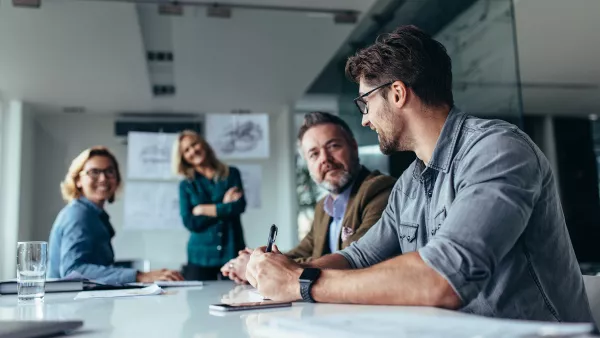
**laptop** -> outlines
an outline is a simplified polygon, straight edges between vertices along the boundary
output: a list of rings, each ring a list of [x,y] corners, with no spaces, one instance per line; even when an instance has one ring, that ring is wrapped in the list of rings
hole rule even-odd
[[[60,334],[66,334],[83,326],[83,321],[4,321],[0,320],[0,338],[30,338],[41,337],[56,336]]]

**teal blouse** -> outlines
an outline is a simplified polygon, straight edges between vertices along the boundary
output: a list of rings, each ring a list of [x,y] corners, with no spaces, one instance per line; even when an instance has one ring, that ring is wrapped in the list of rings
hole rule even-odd
[[[240,218],[246,207],[246,200],[244,195],[237,201],[229,203],[223,203],[223,198],[227,190],[233,187],[238,187],[243,193],[243,187],[239,170],[234,167],[229,167],[229,177],[217,181],[208,179],[197,172],[193,180],[186,179],[180,182],[179,190],[180,198],[180,212],[184,226],[191,232],[187,250],[189,263],[206,267],[220,267],[225,264],[231,259],[237,256],[238,251],[245,248],[244,238]],[[203,216],[196,216],[192,214],[192,209],[199,204],[216,204],[217,217]]]

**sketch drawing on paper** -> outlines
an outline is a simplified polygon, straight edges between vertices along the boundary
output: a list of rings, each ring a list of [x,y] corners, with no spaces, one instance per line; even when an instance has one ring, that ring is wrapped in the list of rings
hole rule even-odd
[[[208,114],[206,118],[205,136],[209,144],[213,145],[217,157],[225,159],[248,158],[269,158],[269,135],[268,114]]]
[[[148,164],[159,164],[170,163],[171,159],[171,150],[168,145],[164,145],[151,144],[153,145],[144,146],[141,151],[139,155],[142,162]]]
[[[137,132],[131,132],[128,136],[127,178],[132,179],[175,179],[176,177],[171,171],[171,158],[172,146],[178,136],[176,134]]]
[[[147,230],[150,229],[181,229],[183,227],[179,213],[179,207],[178,182],[165,181],[161,182],[141,181],[136,181],[128,180],[125,188],[124,199],[124,228],[129,229]]]
[[[231,154],[235,152],[247,152],[257,148],[263,137],[263,131],[260,125],[252,121],[247,121],[241,122],[235,121],[228,125],[220,137],[220,141],[217,145],[222,153],[227,154]]]

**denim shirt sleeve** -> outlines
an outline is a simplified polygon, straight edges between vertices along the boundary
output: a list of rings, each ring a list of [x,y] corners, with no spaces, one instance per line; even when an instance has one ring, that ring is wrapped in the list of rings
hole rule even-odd
[[[358,241],[354,242],[343,250],[336,252],[346,258],[352,268],[364,268],[373,265],[402,253],[398,239],[397,229],[395,225],[396,201],[396,195],[402,192],[398,188],[398,182],[396,186],[391,193],[388,199],[388,203],[381,217]]]
[[[60,276],[65,277],[74,272],[76,272],[86,278],[110,284],[124,284],[136,281],[137,271],[134,269],[121,268],[110,266],[99,265],[90,263],[94,254],[93,249],[95,241],[93,237],[94,233],[90,227],[88,222],[95,221],[90,219],[86,219],[84,215],[80,215],[74,214],[67,217],[65,226],[63,228],[63,233],[60,250]]]
[[[419,250],[420,255],[426,264],[442,275],[451,285],[464,305],[475,299],[491,278],[497,265],[515,244],[525,229],[533,208],[540,194],[541,178],[541,169],[537,155],[531,145],[521,136],[510,130],[502,130],[480,137],[464,150],[465,157],[458,154],[454,164],[458,166],[456,170],[455,183],[456,196],[441,228],[428,244]]]
[[[246,206],[246,201],[242,182],[240,173],[238,169],[230,166],[230,174],[228,178],[230,184],[227,186],[232,187],[237,187],[243,193],[240,199],[234,202],[228,203],[216,203],[216,209],[217,217],[227,217],[234,216],[242,214],[245,210]]]

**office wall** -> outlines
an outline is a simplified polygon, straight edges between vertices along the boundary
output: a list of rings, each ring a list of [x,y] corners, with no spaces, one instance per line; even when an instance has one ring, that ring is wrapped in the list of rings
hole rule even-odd
[[[33,133],[33,114],[29,106],[20,101],[11,101],[0,108],[1,119],[0,124],[0,186],[0,244],[0,278],[15,278],[16,244],[18,240],[30,240],[31,223],[32,219],[31,214],[32,194],[33,190],[32,181],[28,178],[33,176],[35,168],[31,165],[34,142]]]
[[[64,205],[60,198],[59,183],[63,178],[71,161],[79,152],[88,147],[101,144],[111,148],[117,158],[123,172],[127,171],[127,146],[113,134],[115,117],[111,115],[37,115],[35,125],[35,166],[42,169],[35,176],[35,202],[33,206],[35,221],[34,238],[47,238],[56,214]],[[279,224],[280,228],[278,243],[282,249],[288,249],[297,243],[295,217],[295,185],[293,148],[292,117],[286,108],[281,112],[270,115],[271,139],[271,159],[256,161],[238,161],[234,163],[252,163],[261,164],[263,169],[262,198],[262,208],[258,210],[249,209],[242,217],[247,245],[252,247],[264,245],[269,227],[273,223]],[[123,200],[118,198],[114,204],[106,206],[117,233],[113,241],[116,259],[149,259],[153,268],[165,267],[177,268],[186,261],[186,245],[189,234],[184,228],[173,230],[134,231],[123,229]]]
[[[31,106],[24,102],[22,109],[21,149],[20,160],[20,174],[19,219],[18,241],[45,240],[45,238],[34,238],[32,230],[34,226],[33,221],[33,216],[36,210],[31,210],[34,196],[34,178],[42,168],[38,168],[34,165],[35,147],[34,120],[35,118],[35,112]]]

